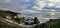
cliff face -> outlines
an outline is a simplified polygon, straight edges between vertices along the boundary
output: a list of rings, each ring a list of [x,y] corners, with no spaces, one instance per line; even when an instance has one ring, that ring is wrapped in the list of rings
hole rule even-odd
[[[0,10],[0,28],[18,28],[18,26],[13,26],[11,24],[6,23],[7,21],[5,21],[6,16],[9,16],[13,18],[13,16],[16,16],[17,14],[15,12],[12,12],[12,11],[4,11],[4,10]],[[5,21],[5,22],[4,22]]]

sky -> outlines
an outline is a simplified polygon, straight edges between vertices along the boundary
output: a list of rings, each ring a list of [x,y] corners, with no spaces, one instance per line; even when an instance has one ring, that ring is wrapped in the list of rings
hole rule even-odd
[[[12,11],[21,13],[24,17],[33,17],[31,18],[36,17],[40,18],[38,19],[44,19],[45,21],[49,20],[51,18],[49,16],[45,16],[47,15],[49,11],[60,11],[60,1],[58,0],[52,0],[54,1],[50,0],[0,0],[0,9],[5,10],[11,10]],[[46,18],[47,20],[45,20]],[[42,21],[45,22],[43,20]],[[40,21],[41,21],[41,20],[40,20]]]

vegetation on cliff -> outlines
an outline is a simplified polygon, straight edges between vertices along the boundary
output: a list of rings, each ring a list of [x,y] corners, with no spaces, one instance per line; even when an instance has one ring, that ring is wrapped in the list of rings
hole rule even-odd
[[[60,19],[51,19],[45,23],[43,23],[34,27],[35,28],[60,28]]]
[[[0,22],[0,28],[17,28],[17,26],[11,26],[1,21]]]

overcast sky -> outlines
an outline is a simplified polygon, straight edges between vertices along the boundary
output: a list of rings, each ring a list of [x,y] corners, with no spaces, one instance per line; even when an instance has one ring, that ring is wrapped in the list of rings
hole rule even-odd
[[[60,11],[60,1],[58,0],[57,0],[53,2],[50,1],[52,0],[45,0],[47,1],[41,0],[0,0],[0,9],[5,10],[11,10],[12,11],[21,13],[23,16],[28,17],[28,16],[31,17],[38,17],[40,19],[45,19],[42,17],[46,17],[44,18],[46,19],[50,18],[45,16],[48,15],[44,12],[51,11]]]

